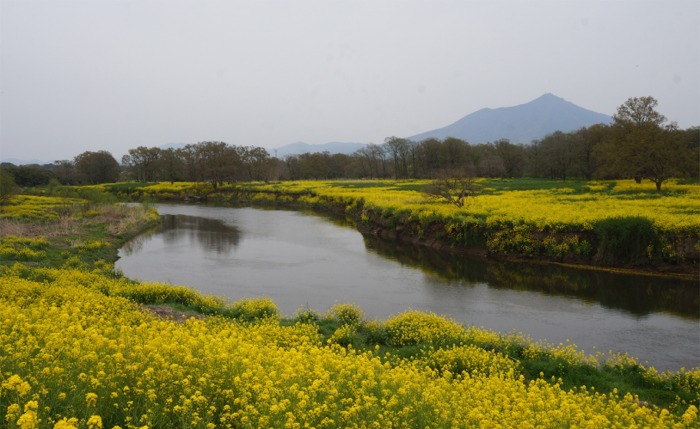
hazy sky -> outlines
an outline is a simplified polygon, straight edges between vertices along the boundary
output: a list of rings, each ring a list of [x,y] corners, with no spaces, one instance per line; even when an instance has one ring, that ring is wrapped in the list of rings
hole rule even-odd
[[[109,150],[118,160],[129,148],[214,140],[273,149],[298,140],[314,144],[337,141],[382,143],[387,136],[408,136],[450,124],[475,110],[524,104],[548,91],[585,108],[611,115],[628,97],[652,95],[659,101],[658,110],[684,128],[700,124],[700,0],[514,1],[373,0],[365,1],[299,0],[294,1],[172,0],[0,0],[0,158],[70,159],[87,150]]]

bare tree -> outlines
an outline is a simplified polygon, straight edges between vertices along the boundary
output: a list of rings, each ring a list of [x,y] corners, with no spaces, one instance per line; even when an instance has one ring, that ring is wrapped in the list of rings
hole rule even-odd
[[[444,200],[458,207],[463,207],[467,202],[469,197],[475,197],[478,192],[479,187],[475,180],[474,176],[466,169],[442,172],[430,184],[425,187],[424,191],[430,199],[437,200]]]

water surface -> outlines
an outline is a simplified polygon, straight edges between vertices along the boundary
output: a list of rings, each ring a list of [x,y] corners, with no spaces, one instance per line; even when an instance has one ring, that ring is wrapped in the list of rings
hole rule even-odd
[[[589,353],[612,351],[626,352],[659,369],[700,367],[700,307],[697,283],[646,276],[633,276],[532,264],[477,260],[440,254],[424,249],[366,238],[345,222],[302,212],[188,205],[156,205],[163,221],[161,228],[136,238],[122,248],[115,267],[131,278],[190,286],[203,292],[236,300],[246,297],[271,296],[284,315],[292,316],[297,309],[309,307],[322,313],[335,303],[351,302],[360,305],[368,319],[383,319],[409,309],[429,311],[450,316],[460,322],[503,332],[517,332],[554,343],[571,341]]]

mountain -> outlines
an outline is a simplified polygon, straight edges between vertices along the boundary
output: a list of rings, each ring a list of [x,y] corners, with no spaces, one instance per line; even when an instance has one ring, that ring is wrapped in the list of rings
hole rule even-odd
[[[540,139],[549,134],[556,131],[567,132],[600,123],[610,124],[613,120],[610,116],[585,109],[552,94],[547,93],[536,99],[521,105],[493,109],[485,108],[468,115],[448,126],[409,137],[410,140],[419,141],[428,138],[444,139],[448,137],[455,137],[473,144],[492,142],[501,139],[507,139],[514,143],[529,143],[535,139]]]
[[[331,154],[351,154],[367,145],[363,143],[331,142],[323,144],[310,144],[302,142],[297,142],[295,143],[291,143],[273,150],[271,154],[281,159],[282,158],[288,155],[297,155],[307,153],[329,152]]]
[[[4,159],[1,159],[0,162],[3,163],[10,163],[17,166],[24,165],[31,165],[35,164],[38,165],[42,165],[51,164],[51,162],[45,162],[40,160],[34,159],[28,160],[13,158],[8,158]]]
[[[188,145],[186,144],[188,143],[169,143],[159,146],[159,149],[164,150],[173,149],[178,150],[176,149],[181,149]]]

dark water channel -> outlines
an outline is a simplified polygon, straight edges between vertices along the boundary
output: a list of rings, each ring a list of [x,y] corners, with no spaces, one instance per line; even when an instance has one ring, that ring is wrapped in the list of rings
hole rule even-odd
[[[115,267],[131,278],[190,286],[205,293],[233,299],[270,296],[284,315],[292,316],[296,310],[307,306],[323,313],[334,303],[352,302],[360,305],[368,319],[383,319],[408,309],[428,311],[450,316],[462,323],[503,332],[518,332],[556,344],[570,340],[588,353],[615,351],[625,352],[661,370],[700,367],[700,289],[697,282],[644,276],[634,276],[540,265],[451,257],[424,249],[384,242],[362,235],[343,221],[295,211],[179,205],[157,205],[163,221],[159,229],[138,237],[122,248]]]

